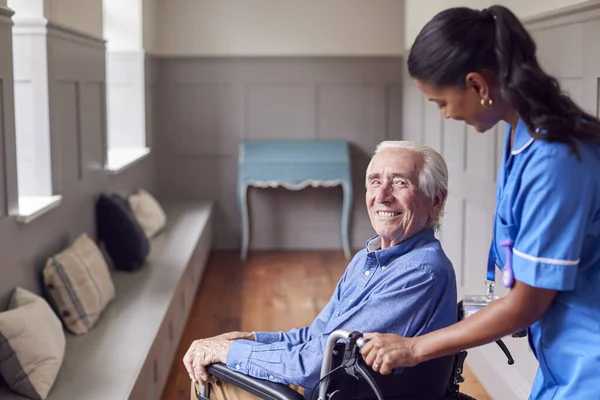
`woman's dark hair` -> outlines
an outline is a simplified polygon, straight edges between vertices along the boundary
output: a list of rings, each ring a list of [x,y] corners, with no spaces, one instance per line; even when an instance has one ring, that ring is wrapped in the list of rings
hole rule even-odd
[[[578,155],[577,141],[587,141],[600,142],[600,120],[584,111],[562,91],[557,80],[540,69],[536,56],[536,44],[516,16],[507,8],[496,5],[482,11],[461,7],[448,9],[439,13],[421,30],[412,47],[408,59],[408,69],[411,76],[438,87],[459,86],[464,88],[466,75],[471,72],[490,71],[497,76],[503,100],[517,111],[533,138],[564,143]]]

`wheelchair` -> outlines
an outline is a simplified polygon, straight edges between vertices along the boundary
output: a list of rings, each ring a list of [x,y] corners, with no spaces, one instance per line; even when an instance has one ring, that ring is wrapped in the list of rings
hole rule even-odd
[[[359,350],[367,342],[358,331],[336,330],[329,335],[321,368],[320,379],[309,400],[424,400],[476,400],[459,391],[459,384],[464,381],[462,374],[467,352],[463,351],[453,355],[431,360],[409,368],[404,368],[400,374],[380,375],[365,364]],[[268,400],[304,400],[304,396],[285,385],[253,377],[231,370],[225,364],[220,363],[207,366],[208,373],[219,379],[235,385],[260,398]],[[512,355],[502,340],[495,341],[507,357],[509,365],[515,364]],[[203,386],[197,400],[209,400],[210,385]],[[463,319],[462,300],[458,305],[458,321]]]

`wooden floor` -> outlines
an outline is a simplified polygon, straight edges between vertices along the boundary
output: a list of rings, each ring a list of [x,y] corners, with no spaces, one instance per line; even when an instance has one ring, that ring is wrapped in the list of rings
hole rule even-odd
[[[336,284],[348,264],[341,252],[329,251],[299,252],[270,252],[252,252],[245,263],[240,262],[238,252],[212,252],[172,367],[162,400],[189,400],[189,378],[181,360],[193,340],[235,330],[248,331],[256,330],[269,331],[284,330],[309,324],[328,301]],[[480,400],[491,399],[467,367],[461,391]]]

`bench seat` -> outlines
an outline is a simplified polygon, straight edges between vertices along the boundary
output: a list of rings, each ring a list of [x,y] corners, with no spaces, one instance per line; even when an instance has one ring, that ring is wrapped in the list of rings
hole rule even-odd
[[[47,400],[147,400],[160,399],[182,333],[207,261],[212,243],[211,221],[214,207],[209,201],[183,204],[165,205],[168,221],[164,231],[152,240],[151,251],[146,265],[138,272],[112,271],[116,294],[115,298],[107,307],[97,323],[86,335],[78,336],[68,333],[65,357],[56,381]],[[0,400],[26,399],[0,384]]]

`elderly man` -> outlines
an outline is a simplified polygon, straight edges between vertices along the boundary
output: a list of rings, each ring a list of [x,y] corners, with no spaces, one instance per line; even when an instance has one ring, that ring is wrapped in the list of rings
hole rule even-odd
[[[206,374],[205,366],[218,362],[226,363],[229,368],[256,377],[303,388],[307,398],[318,380],[326,341],[330,333],[337,329],[355,330],[365,332],[395,333],[404,336],[415,336],[456,323],[456,284],[454,270],[434,234],[442,214],[447,194],[448,173],[444,160],[435,150],[417,143],[405,141],[386,141],[378,146],[367,169],[366,178],[366,204],[369,216],[376,235],[366,242],[366,247],[356,254],[341,278],[331,299],[310,326],[283,332],[231,332],[213,338],[196,340],[191,345],[183,360],[192,382],[192,399],[195,399],[199,385],[206,381],[214,381]],[[211,387],[211,399],[235,399],[256,397],[224,382],[218,382]]]

